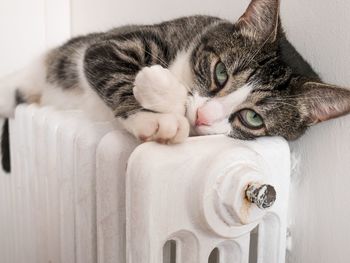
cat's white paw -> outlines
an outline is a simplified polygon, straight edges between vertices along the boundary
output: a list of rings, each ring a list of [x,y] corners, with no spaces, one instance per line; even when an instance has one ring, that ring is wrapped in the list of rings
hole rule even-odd
[[[136,99],[143,108],[163,113],[174,113],[184,115],[187,96],[187,90],[183,84],[167,69],[159,65],[152,66],[143,68],[137,75],[134,83],[135,85],[133,92]]]
[[[148,141],[155,141],[164,144],[174,144],[183,142],[189,135],[189,125],[188,121],[184,116],[172,114],[164,113],[160,113],[140,112],[128,117],[126,120],[121,121],[124,127],[130,132],[138,139],[143,142]]]

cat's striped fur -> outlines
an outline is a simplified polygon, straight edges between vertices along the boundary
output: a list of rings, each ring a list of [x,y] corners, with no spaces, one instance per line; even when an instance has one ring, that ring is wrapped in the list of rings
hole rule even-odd
[[[151,26],[128,26],[111,30],[105,33],[93,34],[72,39],[64,45],[50,52],[47,61],[47,80],[65,89],[79,88],[79,78],[78,65],[80,56],[84,55],[84,73],[89,84],[113,111],[116,117],[125,117],[138,111],[142,108],[135,99],[132,91],[136,74],[144,67],[155,65],[160,65],[166,68],[173,62],[179,51],[188,49],[202,32],[206,31],[208,27],[221,21],[217,18],[202,16],[193,16],[174,20]]]

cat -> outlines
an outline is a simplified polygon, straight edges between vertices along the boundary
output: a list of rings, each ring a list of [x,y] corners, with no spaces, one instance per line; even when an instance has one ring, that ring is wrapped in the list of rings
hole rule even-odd
[[[215,17],[205,16],[195,16],[185,17],[153,25],[136,25],[120,27],[104,33],[97,33],[74,38],[61,46],[49,51],[29,68],[2,79],[0,83],[0,116],[8,118],[13,116],[15,106],[23,102],[57,106],[59,108],[80,108],[87,112],[95,119],[117,121],[128,131],[141,141],[156,141],[162,143],[181,143],[190,135],[224,134],[237,139],[249,140],[263,136],[281,136],[289,140],[294,140],[301,136],[310,125],[350,113],[350,90],[323,83],[317,74],[288,41],[281,25],[278,0],[253,0],[243,15],[235,23]]]

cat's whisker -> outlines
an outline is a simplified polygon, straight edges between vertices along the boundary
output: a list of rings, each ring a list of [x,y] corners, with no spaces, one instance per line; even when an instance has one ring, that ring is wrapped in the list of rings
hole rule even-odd
[[[267,102],[267,104],[277,104],[286,105],[294,108],[299,109],[297,106],[292,104],[280,101],[270,101],[272,102]]]
[[[266,39],[256,51],[250,58],[250,59],[246,61],[245,66],[249,66],[249,65],[255,57],[259,54],[266,44],[270,39],[273,34],[275,34],[275,31],[272,31],[268,37]],[[250,53],[252,53],[253,48],[254,50],[256,49],[252,47],[250,50]]]
[[[269,98],[269,100],[278,101],[311,101],[320,100],[331,99],[335,97],[333,96],[311,96],[309,97],[305,96],[293,97],[285,96],[282,98]]]
[[[161,58],[146,50],[141,46],[138,47],[145,53],[149,55],[153,58],[161,62],[164,66],[169,67],[169,64]],[[126,36],[120,35],[120,37],[126,41],[131,41],[125,37]],[[146,41],[144,37],[143,40],[145,40]]]

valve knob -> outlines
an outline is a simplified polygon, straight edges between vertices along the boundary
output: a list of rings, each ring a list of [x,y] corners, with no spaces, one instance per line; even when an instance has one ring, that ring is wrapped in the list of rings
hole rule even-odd
[[[246,196],[248,200],[252,203],[256,204],[258,208],[262,209],[266,209],[271,207],[274,203],[276,199],[276,192],[273,186],[265,184],[264,185],[256,184],[249,184],[246,191]]]

